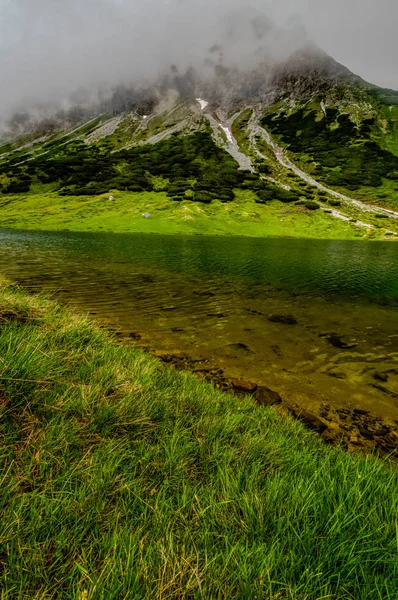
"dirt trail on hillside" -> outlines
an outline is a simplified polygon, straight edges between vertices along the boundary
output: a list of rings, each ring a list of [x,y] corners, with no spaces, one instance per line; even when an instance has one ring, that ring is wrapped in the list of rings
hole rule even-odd
[[[255,137],[260,135],[272,150],[279,163],[284,167],[292,171],[307,183],[312,186],[317,188],[322,191],[326,192],[330,195],[364,212],[385,214],[394,218],[398,218],[398,212],[386,208],[371,206],[328,188],[303,171],[292,162],[287,156],[285,152],[273,139],[269,132],[259,125],[258,120],[258,116],[254,113],[248,124],[250,135],[250,141],[255,152],[260,156],[264,157],[258,149],[256,143]]]

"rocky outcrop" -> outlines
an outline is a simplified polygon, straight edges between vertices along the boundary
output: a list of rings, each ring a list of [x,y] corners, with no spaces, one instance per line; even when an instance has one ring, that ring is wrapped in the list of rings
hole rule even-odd
[[[398,459],[398,421],[387,421],[372,415],[370,411],[357,408],[344,408],[332,407],[327,404],[322,404],[318,414],[297,404],[292,405],[277,392],[262,384],[241,379],[228,378],[222,369],[210,366],[206,359],[193,359],[186,355],[182,354],[177,355],[160,351],[152,351],[151,354],[170,366],[182,370],[188,370],[205,379],[212,382],[219,389],[244,396],[250,395],[259,406],[273,406],[282,416],[290,416],[298,420],[315,434],[321,436],[326,443],[341,447],[349,451],[375,452],[382,456],[387,456]]]

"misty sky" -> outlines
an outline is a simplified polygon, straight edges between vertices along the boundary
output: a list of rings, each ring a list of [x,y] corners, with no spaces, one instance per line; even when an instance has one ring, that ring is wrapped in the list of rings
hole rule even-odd
[[[230,10],[245,9],[249,6],[262,10],[278,24],[287,26],[297,32],[306,30],[308,36],[340,62],[367,80],[385,87],[398,88],[398,37],[395,32],[398,19],[398,0],[84,0],[0,0],[0,77],[1,83],[0,112],[16,107],[20,100],[29,98],[44,101],[68,96],[72,91],[84,85],[113,85],[121,81],[130,81],[154,77],[173,62],[183,67],[195,62],[221,35],[225,16]]]

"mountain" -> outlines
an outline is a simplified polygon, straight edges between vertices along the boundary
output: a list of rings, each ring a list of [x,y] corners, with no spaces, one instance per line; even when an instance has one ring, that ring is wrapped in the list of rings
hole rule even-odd
[[[364,81],[306,39],[302,34],[277,28],[262,15],[248,14],[242,24],[242,14],[232,14],[227,21],[224,36],[210,48],[199,65],[181,71],[175,64],[155,82],[137,87],[122,84],[104,99],[92,101],[91,94],[81,95],[80,102],[66,112],[47,107],[16,114],[8,124],[0,146],[0,216],[2,203],[12,201],[14,195],[52,193],[64,198],[97,197],[119,190],[134,194],[157,193],[179,203],[194,202],[208,205],[213,202],[234,203],[239,190],[256,205],[266,205],[276,202],[290,205],[300,215],[321,209],[330,220],[340,219],[371,235],[377,230],[391,238],[398,229],[398,92],[379,88]]]

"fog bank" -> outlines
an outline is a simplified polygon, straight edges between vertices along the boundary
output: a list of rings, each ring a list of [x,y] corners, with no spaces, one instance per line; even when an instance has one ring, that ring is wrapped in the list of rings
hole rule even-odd
[[[174,65],[182,71],[191,65],[200,69],[211,47],[219,46],[217,59],[235,63],[244,68],[252,65],[258,45],[274,60],[283,59],[307,39],[311,39],[345,65],[366,79],[383,86],[398,88],[398,71],[395,60],[398,43],[395,30],[398,14],[398,3],[392,0],[333,0],[251,0],[250,5],[242,0],[69,0],[0,0],[0,75],[2,86],[0,113],[3,117],[23,105],[56,101],[66,109],[77,98],[70,95],[83,87],[91,92],[95,100],[99,89],[104,94],[111,87],[119,83],[148,83]],[[280,34],[280,26],[290,33],[287,37]]]

